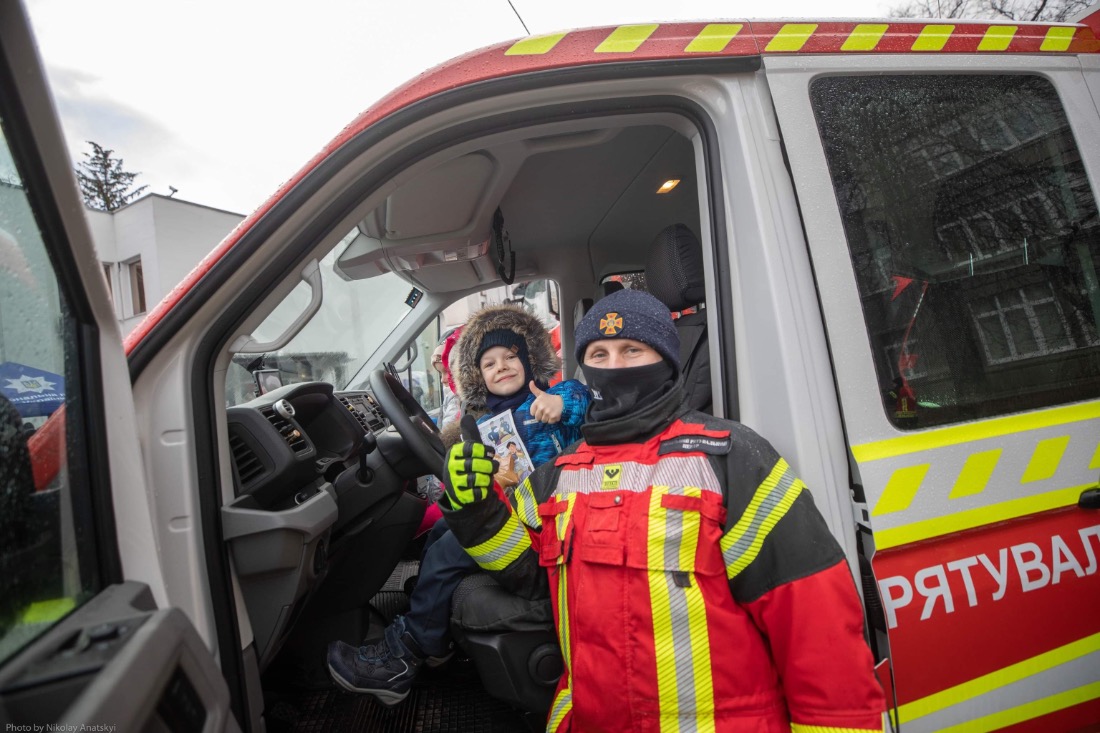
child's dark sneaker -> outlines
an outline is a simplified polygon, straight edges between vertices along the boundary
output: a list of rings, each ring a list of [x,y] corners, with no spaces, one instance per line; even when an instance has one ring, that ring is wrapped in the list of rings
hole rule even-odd
[[[386,628],[383,638],[376,643],[355,647],[340,641],[333,642],[329,645],[327,659],[330,674],[335,682],[348,691],[373,695],[384,705],[393,706],[406,698],[424,660],[411,636],[404,629],[403,619],[399,617],[397,622]]]

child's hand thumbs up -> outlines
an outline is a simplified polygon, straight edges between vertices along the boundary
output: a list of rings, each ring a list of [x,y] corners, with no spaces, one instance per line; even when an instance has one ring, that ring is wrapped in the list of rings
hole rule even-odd
[[[540,389],[532,380],[528,386],[535,399],[530,408],[531,415],[537,420],[544,423],[555,423],[560,421],[564,406],[564,401],[561,396],[550,394]]]

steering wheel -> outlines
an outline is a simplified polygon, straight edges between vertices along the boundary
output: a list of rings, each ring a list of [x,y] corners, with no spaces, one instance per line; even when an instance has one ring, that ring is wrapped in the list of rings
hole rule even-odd
[[[440,431],[431,418],[395,375],[382,367],[370,373],[369,384],[378,404],[411,451],[431,472],[442,480],[441,473],[446,453],[440,435]]]

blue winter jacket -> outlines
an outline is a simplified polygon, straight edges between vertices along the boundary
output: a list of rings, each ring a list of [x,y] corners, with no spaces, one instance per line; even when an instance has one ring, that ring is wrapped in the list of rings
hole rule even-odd
[[[577,380],[565,380],[544,391],[563,398],[563,409],[560,421],[552,424],[540,422],[531,416],[530,409],[535,397],[532,393],[513,413],[513,418],[535,468],[554,458],[568,446],[581,438],[580,428],[583,423],[590,400],[590,395],[586,386]],[[485,415],[478,419],[479,424],[491,419],[495,415]]]

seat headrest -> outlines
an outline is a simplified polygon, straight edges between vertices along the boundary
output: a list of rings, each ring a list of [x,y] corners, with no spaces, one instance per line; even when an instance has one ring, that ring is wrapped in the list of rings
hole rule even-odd
[[[580,322],[588,311],[592,306],[594,302],[592,298],[581,298],[576,302],[574,309],[574,327]]]
[[[671,311],[680,311],[699,304],[705,299],[705,288],[702,249],[699,240],[687,226],[682,224],[673,224],[661,230],[650,247],[645,270],[647,291],[662,301]]]

